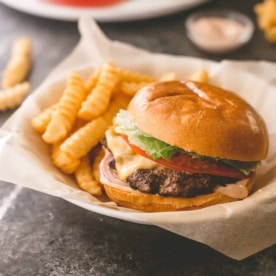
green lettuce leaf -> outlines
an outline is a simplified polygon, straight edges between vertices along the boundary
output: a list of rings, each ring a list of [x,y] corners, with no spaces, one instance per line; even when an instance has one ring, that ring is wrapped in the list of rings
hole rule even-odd
[[[142,149],[149,155],[154,159],[162,158],[167,160],[171,160],[172,155],[181,150],[177,147],[172,146],[164,142],[154,138],[151,136],[145,133],[135,126],[129,117],[125,110],[120,110],[115,119],[116,126],[115,131],[121,134],[127,135],[128,139],[130,143],[135,145]]]
[[[137,137],[142,144],[143,149],[154,159],[162,158],[168,160],[170,160],[173,154],[180,150],[178,148],[165,143],[161,141],[145,135],[139,134]]]

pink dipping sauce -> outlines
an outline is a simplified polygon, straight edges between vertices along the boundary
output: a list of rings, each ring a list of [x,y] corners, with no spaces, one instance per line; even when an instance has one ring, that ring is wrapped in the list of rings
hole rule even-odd
[[[234,16],[214,15],[191,16],[186,22],[187,34],[191,41],[199,48],[205,51],[213,53],[221,53],[230,51],[235,49],[241,46],[248,41],[251,37],[253,31],[253,27],[251,22],[243,15],[232,12],[231,15],[236,15]],[[235,19],[238,18],[242,20]]]
[[[199,19],[193,23],[193,30],[195,34],[194,38],[199,46],[215,52],[218,51],[223,51],[230,50],[236,46],[239,41],[239,39],[243,32],[245,27],[241,24],[230,19],[222,18],[211,17],[207,18],[203,18]]]

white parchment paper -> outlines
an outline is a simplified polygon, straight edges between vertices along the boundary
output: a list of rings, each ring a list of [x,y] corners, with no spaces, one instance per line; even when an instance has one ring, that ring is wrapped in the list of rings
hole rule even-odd
[[[42,84],[28,97],[22,105],[7,121],[0,130],[0,179],[9,182],[36,190],[50,195],[59,197],[88,210],[131,222],[151,224],[205,244],[232,258],[240,260],[264,249],[276,243],[276,72],[276,64],[264,61],[260,62],[251,61],[243,62],[224,61],[219,63],[190,57],[156,54],[116,41],[110,41],[92,20],[87,18],[81,18],[78,25],[82,38],[72,53],[52,71]],[[254,192],[247,199],[240,201],[208,207],[200,210],[158,213],[146,213],[117,207],[113,202],[104,202],[79,189],[74,181],[69,177],[63,174],[52,165],[47,145],[43,143],[39,135],[33,131],[30,125],[30,119],[59,98],[67,76],[72,70],[80,72],[85,75],[92,69],[102,65],[106,61],[111,61],[119,67],[153,75],[158,77],[169,71],[176,72],[181,79],[204,67],[209,71],[211,83],[236,91],[256,108],[263,117],[269,130],[270,146],[268,157],[258,172]]]

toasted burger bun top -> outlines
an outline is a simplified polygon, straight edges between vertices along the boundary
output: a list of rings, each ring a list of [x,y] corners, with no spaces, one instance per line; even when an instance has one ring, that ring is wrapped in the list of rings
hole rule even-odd
[[[161,82],[149,85],[141,89],[132,100],[128,108],[129,115],[137,127],[154,137],[167,143],[181,148],[187,151],[196,153],[207,156],[244,161],[257,161],[265,158],[268,150],[268,136],[266,127],[264,122],[258,113],[248,103],[235,93],[207,84],[188,81],[170,81],[166,82]]]

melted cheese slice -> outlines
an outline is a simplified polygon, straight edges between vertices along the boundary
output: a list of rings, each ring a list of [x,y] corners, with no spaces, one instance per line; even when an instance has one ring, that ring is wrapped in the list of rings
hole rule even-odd
[[[106,138],[108,147],[113,154],[116,163],[115,163],[118,176],[121,180],[125,181],[128,176],[133,173],[139,169],[149,169],[156,168],[159,166],[157,163],[137,154],[128,146],[121,136],[116,133],[111,129],[106,132]]]

